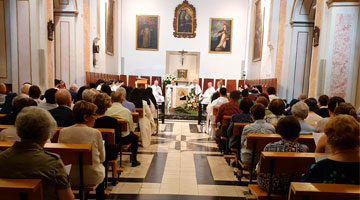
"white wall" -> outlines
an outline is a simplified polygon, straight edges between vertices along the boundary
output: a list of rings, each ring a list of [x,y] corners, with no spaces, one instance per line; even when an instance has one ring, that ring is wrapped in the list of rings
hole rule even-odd
[[[275,73],[276,55],[278,34],[279,10],[279,0],[274,0],[273,7],[271,8],[271,1],[261,0],[261,5],[263,12],[263,33],[262,54],[262,58],[260,61],[252,62],[253,54],[254,28],[255,20],[255,4],[256,0],[251,0],[251,8],[249,11],[249,18],[248,23],[250,24],[249,37],[248,51],[247,62],[247,79],[262,79],[271,78],[275,77]],[[273,14],[270,20],[270,15],[272,9]],[[270,39],[269,38],[269,31],[271,31]],[[271,20],[271,29],[271,30],[269,28]]]
[[[196,37],[192,39],[175,38],[173,35],[173,21],[175,8],[183,1],[175,0],[122,0],[122,38],[121,45],[122,57],[124,57],[124,73],[130,75],[164,75],[166,66],[166,51],[180,51],[183,49],[186,51],[200,52],[200,78],[212,77],[216,78],[221,77],[229,79],[241,79],[241,61],[245,60],[247,35],[247,25],[248,1],[244,0],[190,0],[189,3],[194,5],[196,9],[197,21]],[[208,50],[209,46],[209,24],[210,18],[233,18],[232,50],[232,54],[209,54]],[[136,51],[136,15],[159,15],[160,19],[159,42],[159,51]]]

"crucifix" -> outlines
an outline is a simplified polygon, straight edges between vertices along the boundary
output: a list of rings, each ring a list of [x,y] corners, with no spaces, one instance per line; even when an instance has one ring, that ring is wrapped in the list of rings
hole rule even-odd
[[[184,56],[186,55],[184,54],[188,52],[183,50],[185,49],[181,50],[183,51],[179,51],[180,54],[181,52],[182,60],[182,67],[184,63],[184,59],[185,57]]]

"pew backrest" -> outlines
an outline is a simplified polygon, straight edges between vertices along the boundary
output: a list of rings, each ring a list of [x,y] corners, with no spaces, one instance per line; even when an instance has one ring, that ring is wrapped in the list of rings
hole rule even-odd
[[[247,149],[253,149],[255,144],[256,151],[262,151],[266,145],[272,142],[276,142],[281,140],[281,136],[278,134],[271,134],[253,133],[249,133],[247,136]],[[298,143],[307,145],[309,148],[309,152],[315,152],[316,145],[314,139],[312,135],[300,135],[297,141]]]
[[[0,125],[0,132],[3,130],[14,126],[15,125]]]
[[[291,174],[296,173],[300,174],[304,173],[308,171],[311,165],[315,163],[315,155],[330,155],[325,153],[309,153],[287,152],[262,152],[260,160],[260,173],[270,173],[279,174],[284,173]]]
[[[141,116],[139,112],[133,112],[132,114],[133,122],[135,123],[139,123],[139,119],[143,117],[142,114]]]
[[[352,200],[360,200],[360,189],[359,185],[341,184],[330,184],[312,183],[308,183],[292,182],[290,187],[289,196],[289,200],[305,199],[310,200],[324,199],[329,200],[341,199]]]
[[[6,179],[0,178],[0,199],[17,199],[38,200],[43,200],[43,191],[41,179]]]
[[[144,109],[142,108],[136,108],[136,113],[138,113],[139,118],[143,118],[144,116]],[[134,117],[134,116],[133,115],[133,117]],[[134,123],[135,123],[135,122],[134,121]]]
[[[79,164],[79,155],[81,152],[82,156],[82,161],[84,165],[91,165],[92,163],[92,151],[91,144],[75,144],[55,143],[46,143],[44,147],[44,150],[49,152],[58,154],[61,158],[63,162],[65,165],[70,164]],[[0,151],[2,151],[13,146],[14,142],[6,142],[0,141]]]
[[[249,123],[242,123],[236,122],[235,124],[234,122],[233,132],[233,136],[237,136],[241,135],[242,132],[245,126],[251,124]]]
[[[115,144],[115,130],[110,128],[94,128],[100,131],[104,140],[106,141],[106,144]],[[51,142],[56,143],[58,142],[58,139],[60,131],[61,130],[66,127],[58,127],[57,126],[55,135],[52,137]]]
[[[232,116],[228,115],[224,115],[222,121],[221,125],[224,127],[225,127],[229,126]]]

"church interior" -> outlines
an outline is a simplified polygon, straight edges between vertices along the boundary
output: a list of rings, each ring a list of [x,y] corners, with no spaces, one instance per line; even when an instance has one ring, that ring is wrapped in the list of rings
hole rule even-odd
[[[44,0],[0,0],[0,199],[80,199],[199,200],[310,199],[360,199],[360,0]]]

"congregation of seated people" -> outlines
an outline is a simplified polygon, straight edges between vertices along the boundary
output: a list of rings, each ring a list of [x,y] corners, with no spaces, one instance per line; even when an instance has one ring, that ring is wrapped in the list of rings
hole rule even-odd
[[[40,87],[29,83],[23,84],[19,94],[7,92],[5,84],[0,83],[1,94],[0,99],[1,113],[6,115],[0,119],[0,125],[10,125],[10,127],[2,130],[0,134],[0,141],[15,142],[14,146],[0,153],[0,178],[39,178],[43,181],[44,193],[44,199],[74,199],[70,185],[78,187],[80,183],[79,165],[72,165],[68,176],[59,156],[42,150],[46,142],[52,142],[74,144],[91,144],[92,152],[92,165],[85,165],[83,169],[84,176],[83,183],[86,187],[96,185],[96,199],[105,199],[104,189],[105,177],[105,160],[116,160],[123,145],[128,145],[131,153],[131,166],[135,167],[141,164],[137,157],[139,144],[145,148],[150,145],[151,137],[157,129],[154,119],[157,114],[158,105],[151,88],[141,89],[124,86],[122,81],[113,81],[109,83],[99,80],[97,84],[86,85],[79,88],[73,83],[68,90],[63,80],[55,80],[55,87],[47,89],[42,95]],[[110,128],[115,130],[115,144],[106,144],[100,131],[94,128]],[[143,116],[139,117],[139,124],[134,123],[132,113],[136,112],[136,109],[143,109]],[[117,118],[126,119],[126,129],[120,130]],[[56,137],[56,127],[62,127]],[[136,126],[141,134],[134,134]],[[32,156],[38,158],[32,160]]]
[[[8,93],[4,84],[0,82],[0,113],[7,114],[0,120],[0,124],[15,125],[0,132],[0,141],[16,142],[12,147],[0,153],[0,178],[40,178],[43,182],[45,199],[74,199],[70,186],[79,186],[79,165],[72,165],[68,176],[60,157],[55,154],[48,153],[43,150],[45,143],[50,142],[56,134],[56,127],[64,127],[59,132],[57,141],[52,142],[75,144],[91,144],[93,165],[84,166],[84,185],[97,185],[96,190],[100,198],[104,200],[105,176],[104,160],[115,160],[121,151],[122,145],[129,145],[131,167],[135,167],[141,164],[137,157],[139,145],[146,149],[151,143],[151,137],[157,128],[155,121],[159,102],[163,101],[162,94],[156,81],[153,87],[143,88],[134,88],[123,85],[122,81],[105,82],[101,80],[79,88],[73,83],[68,90],[63,80],[55,80],[55,87],[47,89],[43,94],[38,86],[25,83],[21,86],[20,94]],[[239,158],[234,162],[261,167],[260,151],[253,151],[247,148],[248,135],[252,133],[271,134],[280,134],[280,140],[266,145],[262,152],[310,152],[309,147],[298,142],[299,137],[317,132],[322,134],[316,146],[316,153],[331,153],[330,157],[314,164],[301,179],[305,182],[345,184],[359,184],[360,159],[359,148],[359,116],[353,106],[342,98],[337,96],[331,97],[322,94],[318,99],[308,98],[304,93],[289,103],[277,96],[275,87],[268,87],[264,93],[261,88],[245,85],[238,90],[228,91],[222,86],[212,94],[208,95],[209,101],[205,110],[209,124],[208,133],[210,138],[215,140],[222,153],[231,152],[232,148],[239,149]],[[272,192],[284,195],[288,193],[290,184],[295,178],[290,173],[273,176]],[[105,144],[100,131],[95,128],[112,128],[115,133],[115,145]],[[265,191],[269,191],[269,174],[256,173],[258,186]],[[246,123],[239,135],[234,135],[234,125],[239,122]],[[139,119],[139,123],[135,125],[132,114],[141,108],[143,115]],[[126,131],[118,127],[118,118],[126,120]],[[226,116],[230,116],[228,125],[223,124]],[[232,165],[243,170],[238,163]],[[136,128],[141,134],[135,133]]]
[[[241,169],[243,165],[238,165],[235,162],[239,162],[246,165],[252,164],[250,159],[254,156],[254,163],[258,169],[260,165],[259,161],[261,152],[256,151],[254,155],[251,149],[247,149],[247,135],[251,133],[274,134],[280,134],[281,139],[277,142],[267,144],[262,152],[310,152],[309,147],[298,142],[298,138],[302,135],[310,135],[317,133],[323,133],[317,143],[315,153],[329,153],[329,157],[313,165],[303,177],[297,177],[293,174],[284,174],[273,176],[272,181],[272,193],[287,195],[289,192],[290,182],[294,181],[300,181],[318,183],[351,184],[359,184],[360,159],[359,146],[360,131],[359,130],[359,116],[356,112],[356,110],[350,103],[346,103],[343,98],[336,96],[330,98],[326,95],[322,95],[317,99],[313,98],[309,98],[304,94],[300,94],[298,98],[293,100],[288,104],[277,96],[275,88],[269,86],[266,93],[250,92],[248,84],[245,89],[241,86],[240,91],[231,91],[228,97],[221,92],[222,88],[213,94],[207,108],[207,119],[210,120],[208,133],[210,137],[214,137],[218,142],[219,149],[228,148],[229,153],[233,148],[240,149],[240,157],[236,159],[231,165]],[[269,174],[257,173],[257,182],[260,188],[266,192],[269,191]],[[221,127],[222,120],[226,115],[231,116],[230,124],[226,129],[228,146],[222,144],[220,137],[224,137]],[[234,135],[234,124],[239,122],[248,123],[238,135]],[[219,111],[215,114],[213,113],[214,107]]]

